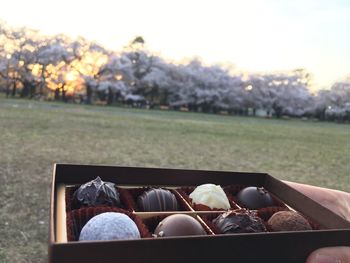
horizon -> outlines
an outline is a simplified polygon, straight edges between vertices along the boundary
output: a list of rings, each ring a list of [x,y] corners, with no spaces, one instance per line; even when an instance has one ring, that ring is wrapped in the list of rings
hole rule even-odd
[[[222,0],[199,2],[194,0],[190,2],[180,1],[175,2],[152,0],[145,2],[136,0],[125,2],[100,0],[100,1],[59,1],[52,14],[46,1],[40,0],[28,2],[19,0],[4,3],[0,13],[0,18],[13,27],[23,26],[38,30],[41,34],[52,35],[62,33],[73,38],[81,36],[91,41],[95,41],[105,47],[116,51],[120,50],[136,36],[141,35],[145,40],[148,50],[159,55],[166,60],[180,62],[197,56],[206,64],[232,64],[238,72],[259,73],[293,70],[297,68],[304,68],[313,75],[313,89],[330,88],[333,83],[342,79],[350,74],[350,37],[347,33],[350,28],[350,3],[342,0],[334,1],[299,0],[291,2],[287,1],[281,3],[271,0],[264,1],[252,0],[242,2]]]

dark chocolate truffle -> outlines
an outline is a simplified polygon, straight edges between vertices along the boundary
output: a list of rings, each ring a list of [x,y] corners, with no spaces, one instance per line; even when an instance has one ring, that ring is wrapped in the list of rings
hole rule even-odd
[[[133,220],[126,215],[121,213],[111,212],[107,212],[95,216],[86,223],[82,229],[79,237],[79,241],[107,240],[119,240],[140,239],[140,233],[136,225]]]
[[[263,187],[247,187],[243,189],[237,194],[237,199],[240,205],[241,205],[246,208],[251,209],[258,209],[266,207],[274,206],[275,205],[272,197]]]
[[[138,205],[141,211],[149,212],[162,211],[177,211],[178,209],[178,205],[177,200],[174,194],[168,190],[159,188],[160,189],[151,189],[147,191],[146,191],[141,195],[138,198]]]
[[[268,220],[268,224],[272,231],[295,231],[312,230],[312,228],[309,223],[303,216],[296,212],[292,211],[281,211],[272,215],[272,217]]]
[[[115,206],[120,207],[121,203],[120,202],[119,194],[116,189],[113,183],[107,182],[102,181],[100,177],[97,178],[87,183],[82,185],[74,192],[73,199],[73,203],[75,207],[88,206],[96,206],[100,205]]]
[[[181,214],[175,214],[167,217],[159,223],[154,232],[155,236],[160,237],[182,236],[199,235],[206,235],[205,231],[201,224],[195,219],[189,215]]]
[[[266,228],[261,219],[251,213],[247,211],[229,211],[217,217],[213,222],[220,232],[223,234],[248,233],[267,232]]]

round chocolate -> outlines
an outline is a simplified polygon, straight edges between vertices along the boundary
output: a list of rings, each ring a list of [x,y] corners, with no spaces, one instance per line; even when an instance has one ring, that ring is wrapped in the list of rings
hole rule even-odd
[[[202,235],[206,235],[205,231],[201,224],[195,219],[189,215],[181,214],[175,214],[167,217],[159,223],[154,232],[155,236],[160,237],[183,236]]]
[[[281,211],[272,215],[272,217],[268,220],[268,224],[272,231],[295,231],[312,230],[312,228],[309,223],[303,216],[296,212],[292,211]]]
[[[218,216],[213,222],[220,232],[220,233],[225,234],[246,233],[267,232],[266,228],[261,219],[251,213],[247,211],[244,212],[240,211],[230,211],[225,213]]]
[[[252,209],[258,209],[266,207],[274,206],[275,205],[272,197],[263,187],[247,187],[243,189],[237,194],[237,199],[240,205],[244,206],[245,208]]]
[[[106,182],[102,181],[100,177],[97,178],[87,183],[82,185],[74,192],[73,197],[73,202],[74,206],[78,208],[82,206],[96,206],[100,205],[115,206],[120,207],[121,205],[119,194],[116,189],[114,184],[110,182]]]
[[[121,213],[111,212],[107,212],[95,216],[86,223],[82,229],[79,237],[79,241],[105,240],[121,240],[136,239],[140,239],[140,233],[136,225],[133,220],[126,215]]]
[[[174,194],[168,190],[159,188],[160,189],[151,189],[147,191],[146,191],[141,195],[138,198],[137,202],[139,207],[141,211],[149,212],[160,211],[177,211],[178,209],[178,203],[176,198]]]

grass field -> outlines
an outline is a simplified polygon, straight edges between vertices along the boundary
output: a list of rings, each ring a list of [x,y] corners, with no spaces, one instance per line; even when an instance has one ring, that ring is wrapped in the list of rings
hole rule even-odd
[[[278,178],[350,191],[350,125],[294,120],[270,120],[254,118],[234,117],[188,113],[115,108],[15,100],[0,99],[0,262],[47,262],[48,219],[49,199],[52,166],[55,162],[157,167],[173,167],[180,168],[267,172]]]

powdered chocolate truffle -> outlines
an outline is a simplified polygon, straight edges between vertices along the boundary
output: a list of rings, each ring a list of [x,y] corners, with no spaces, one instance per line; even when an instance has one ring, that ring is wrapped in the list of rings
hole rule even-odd
[[[265,232],[267,231],[261,219],[251,213],[247,211],[229,211],[217,217],[213,222],[218,229],[222,234],[248,233]]]
[[[263,187],[247,187],[243,189],[237,194],[237,199],[240,205],[244,206],[245,208],[252,209],[258,209],[266,207],[274,206],[275,205],[272,197]]]
[[[189,196],[194,204],[199,204],[204,205],[210,208],[211,209],[224,209],[226,210],[230,208],[229,200],[220,185],[208,184],[204,184],[195,188],[195,189]]]
[[[179,236],[206,235],[205,231],[201,224],[195,219],[189,215],[181,214],[175,214],[167,217],[159,223],[155,230],[154,235],[158,237],[166,237]]]
[[[87,183],[82,185],[74,192],[73,199],[73,203],[75,207],[88,206],[96,206],[100,205],[115,206],[120,207],[121,203],[120,202],[119,194],[116,189],[114,184],[110,182],[106,182],[102,181],[100,177],[97,178]]]
[[[130,219],[127,215],[121,213],[111,212],[106,212],[93,217],[86,223],[82,229],[79,237],[79,241],[105,240],[119,240],[140,239],[140,233],[134,221]]]
[[[296,212],[292,211],[281,211],[272,215],[272,217],[268,220],[268,224],[272,231],[295,231],[312,230],[312,228],[309,223],[303,216]]]
[[[141,211],[151,212],[158,211],[177,211],[178,209],[178,205],[177,200],[174,194],[168,190],[159,188],[160,189],[153,189],[146,191],[141,195],[138,197],[138,201],[137,202],[139,207]]]

